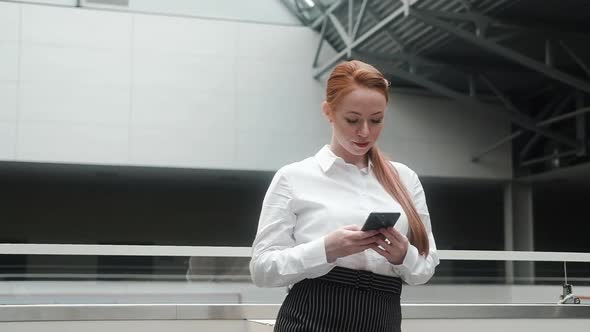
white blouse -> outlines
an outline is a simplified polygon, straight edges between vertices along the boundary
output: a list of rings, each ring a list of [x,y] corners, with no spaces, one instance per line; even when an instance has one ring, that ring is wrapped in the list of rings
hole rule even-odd
[[[277,171],[264,198],[256,237],[253,244],[250,270],[253,281],[258,287],[277,287],[290,285],[307,278],[314,278],[326,274],[336,265],[354,269],[371,271],[378,274],[401,277],[406,283],[414,285],[426,283],[432,276],[439,261],[423,188],[415,172],[401,163],[392,162],[412,198],[428,234],[430,249],[428,257],[419,255],[417,248],[410,244],[403,264],[393,265],[371,249],[339,259],[332,263],[327,262],[324,241],[325,236],[340,227],[352,224],[362,226],[370,212],[401,212],[395,228],[407,236],[409,230],[407,217],[399,203],[386,192],[372,172],[372,165],[363,169],[347,163],[331,151],[327,144],[315,156],[283,167]]]

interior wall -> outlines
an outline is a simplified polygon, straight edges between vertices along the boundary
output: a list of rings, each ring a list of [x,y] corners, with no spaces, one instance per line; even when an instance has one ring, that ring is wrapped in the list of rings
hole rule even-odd
[[[330,129],[320,113],[325,81],[312,79],[312,63],[319,35],[307,27],[223,19],[204,19],[153,15],[0,2],[0,160],[81,164],[126,165],[273,171],[285,164],[311,156],[330,140]],[[418,171],[419,175],[478,178],[511,178],[509,148],[496,151],[477,164],[470,162],[470,156],[507,133],[509,129],[507,122],[444,99],[393,94],[390,119],[381,141],[384,151]]]

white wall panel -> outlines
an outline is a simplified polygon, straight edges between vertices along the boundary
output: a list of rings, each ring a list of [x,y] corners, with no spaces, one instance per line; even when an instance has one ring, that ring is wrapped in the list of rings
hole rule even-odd
[[[20,122],[18,129],[17,159],[23,161],[78,163],[101,164],[111,164],[118,165],[127,163],[128,149],[128,127],[103,127],[91,125],[82,125],[58,123],[24,123]]]
[[[129,48],[131,35],[131,18],[130,14],[102,11],[88,10],[84,9],[29,5],[22,5],[22,38],[25,43],[39,43],[57,46],[74,46],[90,48],[113,49]]]
[[[234,0],[168,0],[164,1],[158,0],[129,0],[129,8],[135,11],[159,13],[177,15],[185,15],[218,20],[227,20],[250,21],[262,23],[271,23],[301,25],[300,21],[295,17],[281,1],[273,0],[258,0],[254,1]]]
[[[229,56],[175,55],[152,54],[148,51],[144,50],[139,50],[134,54],[133,75],[133,86],[181,87],[200,93],[211,93],[233,95],[235,84],[235,67],[233,63],[234,58]]]
[[[76,84],[86,84],[91,85],[128,88],[130,83],[130,50],[111,50],[74,47],[57,47],[35,44],[23,45],[21,59],[21,79],[25,81],[46,82],[64,82]]]
[[[258,130],[262,138],[271,139],[270,135],[276,133],[294,135],[305,135],[320,136],[324,133],[329,131],[328,122],[323,116],[321,109],[321,101],[295,96],[288,96],[280,97],[270,94],[266,95],[250,94],[238,95],[238,106],[237,124],[240,129]]]
[[[0,81],[14,81],[18,80],[18,75],[19,51],[18,42],[10,41],[4,41],[0,40]]]
[[[134,89],[133,98],[132,123],[135,127],[158,128],[182,128],[200,130],[206,130],[210,128],[222,128],[224,132],[232,132],[234,127],[234,97],[220,94],[205,93],[200,91],[194,91],[191,87],[179,88],[145,87],[139,86]]]
[[[485,142],[490,136],[498,135],[498,130],[508,131],[508,122],[503,119],[501,110],[490,107],[487,114],[481,110],[467,108],[461,104],[447,99],[431,97],[395,94],[395,88],[392,88],[393,93],[390,99],[390,108],[392,112],[389,120],[396,135],[411,139],[421,140],[426,142],[460,144],[466,144],[466,137],[470,137],[470,142],[474,139]]]
[[[186,54],[220,56],[234,56],[236,49],[236,39],[237,23],[233,22],[196,19],[177,17],[170,17],[150,15],[134,15],[134,47],[139,50],[149,51],[151,53]]]
[[[76,6],[76,5],[78,1],[76,0],[9,0],[12,1],[25,3],[46,4],[51,5],[66,6],[71,6],[69,7]]]
[[[4,2],[0,2],[0,42],[5,41],[18,41],[19,39],[20,10],[20,5],[18,4]]]
[[[450,177],[497,178],[506,179],[512,177],[510,145],[505,146],[487,155],[478,163],[472,163],[470,158],[510,132],[509,122],[503,119],[498,111],[488,113],[478,110],[470,110],[458,103],[440,98],[394,94],[390,98],[390,104],[385,126],[379,145],[395,160],[405,163],[421,175]]]
[[[264,59],[266,63],[290,64],[298,66],[304,65],[306,69],[310,70],[317,47],[318,34],[313,30],[295,26],[277,27],[271,30],[268,25],[257,24],[239,23],[238,47],[237,52],[240,62],[246,62],[253,58]],[[277,38],[277,30],[280,30],[280,38]]]
[[[20,105],[20,119],[25,122],[36,121],[48,121],[53,122],[83,124],[101,126],[109,125],[126,127],[129,123],[129,90],[125,88],[104,86],[100,87],[84,85],[66,84],[68,83],[54,84],[47,82],[36,83],[22,82],[19,99]]]
[[[242,58],[238,64],[237,73],[237,92],[241,94],[249,94],[266,98],[282,98],[286,96],[296,96],[300,97],[302,101],[315,98],[323,100],[325,87],[321,82],[313,79],[311,65],[304,64],[290,65],[277,63],[258,59],[245,61]]]
[[[0,160],[15,160],[16,131],[16,122],[12,121],[0,121]]]
[[[324,145],[329,142],[329,134],[328,130],[318,132],[314,135],[309,134],[293,135],[282,134],[275,132],[243,129],[238,132],[237,155],[236,165],[240,168],[246,169],[275,170],[286,164],[298,161],[314,155]]]
[[[206,168],[231,168],[234,164],[234,136],[223,127],[211,127],[207,128],[174,129],[170,128],[131,128],[131,153],[130,162],[137,165],[183,167]]]
[[[17,121],[17,82],[12,82],[0,81],[0,121]]]

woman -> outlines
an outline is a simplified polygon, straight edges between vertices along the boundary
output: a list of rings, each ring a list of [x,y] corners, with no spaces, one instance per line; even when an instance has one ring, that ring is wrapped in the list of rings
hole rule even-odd
[[[325,146],[313,157],[282,167],[275,175],[264,199],[256,238],[253,244],[250,268],[253,281],[259,287],[292,286],[278,314],[274,331],[400,331],[401,320],[400,299],[402,279],[409,284],[422,284],[429,280],[439,262],[423,189],[416,173],[403,164],[389,161],[382,156],[375,144],[383,127],[388,99],[388,82],[377,69],[360,61],[350,61],[337,65],[328,79],[326,100],[323,104],[323,112],[333,128],[331,143]],[[401,216],[394,227],[365,232],[360,230],[369,213],[374,212],[400,212]]]

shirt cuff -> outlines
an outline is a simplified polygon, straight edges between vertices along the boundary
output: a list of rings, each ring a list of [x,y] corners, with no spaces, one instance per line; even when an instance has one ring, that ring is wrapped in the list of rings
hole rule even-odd
[[[406,255],[402,264],[398,265],[393,265],[394,270],[398,271],[402,270],[403,271],[412,271],[413,267],[415,266],[419,257],[418,249],[414,246],[408,243],[408,247]]]
[[[303,256],[303,265],[305,269],[309,269],[315,267],[328,264],[327,259],[324,240],[324,236],[304,244],[302,245],[303,249],[302,258]]]

